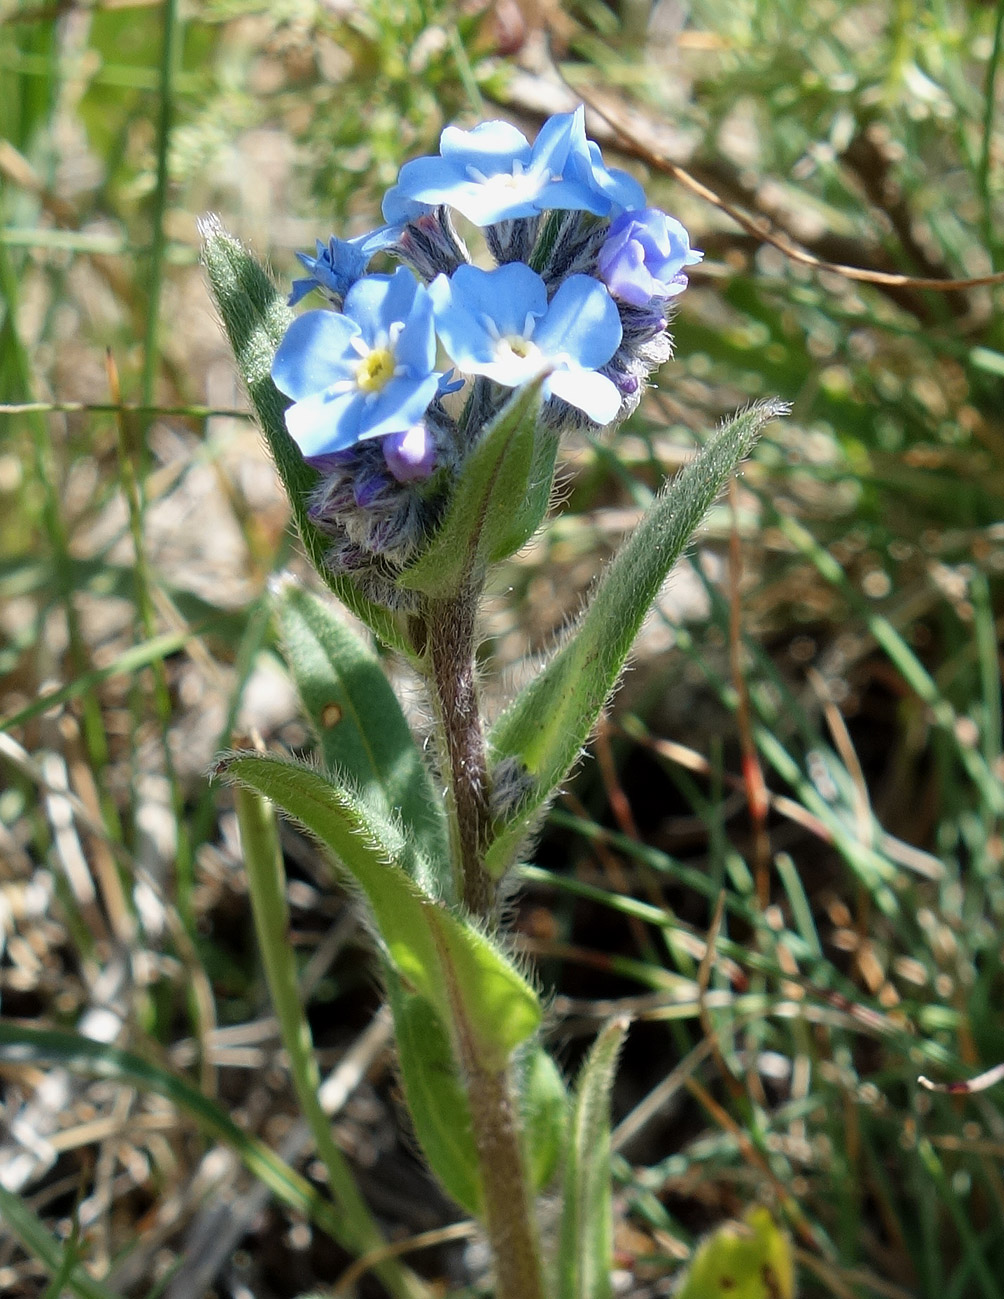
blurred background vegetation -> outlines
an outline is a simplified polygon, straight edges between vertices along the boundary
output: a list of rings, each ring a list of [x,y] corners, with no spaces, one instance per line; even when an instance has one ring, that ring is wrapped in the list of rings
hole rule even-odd
[[[633,147],[594,114],[589,130],[707,250],[674,323],[678,354],[624,431],[566,447],[560,519],[500,577],[486,629],[485,663],[511,678],[531,669],[659,482],[735,407],[764,394],[791,402],[665,592],[589,760],[548,823],[514,914],[515,934],[554,997],[550,1043],[571,1069],[603,1018],[621,1009],[636,1016],[616,1098],[618,1261],[627,1295],[667,1295],[701,1233],[761,1202],[793,1237],[802,1296],[1004,1297],[1004,1120],[998,1088],[961,1098],[924,1091],[917,1078],[965,1079],[1004,1060],[1001,636],[1004,607],[1004,301],[999,284],[931,291],[908,278],[964,280],[1004,269],[1003,5],[965,0],[691,0],[500,0],[489,6],[396,0],[0,1],[0,981],[6,1045],[0,1067],[0,1290],[5,1294],[291,1296],[332,1283],[347,1263],[283,1181],[283,1159],[307,1170],[256,959],[232,811],[206,772],[235,732],[255,728],[275,747],[309,747],[267,618],[270,576],[303,565],[198,269],[197,217],[213,210],[289,282],[296,250],[377,224],[380,196],[406,157],[433,151],[444,124],[506,115],[532,135],[547,115],[594,97],[629,125]],[[303,839],[284,829],[296,943],[322,1064],[346,1085],[328,1095],[338,1134],[388,1229],[409,1234],[452,1223],[457,1212],[424,1181],[401,1116],[364,934]],[[484,1258],[460,1241],[413,1257],[441,1285],[475,1293]],[[825,262],[909,277],[875,284],[793,258],[734,221],[731,205]],[[652,153],[670,159],[726,204],[645,166]],[[25,1027],[33,1024],[61,1030],[44,1049]],[[267,1169],[240,1131],[276,1150]],[[85,1062],[70,1032],[96,1043]]]

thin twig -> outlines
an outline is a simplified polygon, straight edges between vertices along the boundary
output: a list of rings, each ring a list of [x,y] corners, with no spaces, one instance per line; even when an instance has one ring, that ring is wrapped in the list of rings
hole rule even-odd
[[[654,169],[671,177],[704,201],[722,211],[753,237],[776,248],[791,260],[821,272],[829,272],[853,281],[889,287],[923,289],[938,292],[951,292],[1004,283],[1004,271],[981,276],[952,279],[923,277],[873,270],[827,261],[807,251],[787,236],[776,233],[765,218],[751,216],[723,198],[681,166],[642,142],[618,109],[608,102],[601,102],[593,91],[587,92],[580,86],[573,86],[574,93],[606,122],[630,151]]]

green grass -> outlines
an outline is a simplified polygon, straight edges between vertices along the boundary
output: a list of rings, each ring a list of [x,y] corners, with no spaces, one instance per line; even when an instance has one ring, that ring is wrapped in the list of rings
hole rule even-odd
[[[583,1037],[622,1008],[636,1014],[616,1095],[620,1199],[632,1228],[617,1256],[640,1280],[674,1274],[703,1231],[761,1200],[785,1222],[798,1248],[801,1296],[1004,1296],[1004,1121],[999,1088],[963,1099],[923,1091],[916,1078],[963,1079],[1004,1060],[1000,931],[1004,920],[1004,765],[1000,657],[1004,586],[1004,317],[1001,287],[942,293],[857,283],[790,262],[682,188],[652,176],[648,199],[683,218],[708,257],[680,303],[676,356],[628,429],[612,442],[567,448],[563,519],[501,577],[489,648],[504,663],[546,645],[659,477],[734,407],[770,395],[794,403],[740,478],[736,516],[723,500],[692,553],[693,610],[682,624],[666,603],[648,625],[608,726],[526,869],[518,933],[556,996],[553,1039],[572,1071]],[[0,1288],[13,1294],[157,1294],[183,1260],[206,1151],[229,1144],[290,1217],[246,1242],[256,1299],[295,1293],[254,1269],[254,1250],[306,1220],[325,1233],[327,1202],[278,1149],[294,1099],[249,1030],[267,1013],[227,794],[208,781],[211,756],[248,724],[294,750],[306,741],[282,687],[263,597],[271,574],[301,564],[196,265],[196,218],[212,210],[289,279],[296,249],[376,222],[380,195],[405,157],[431,149],[444,123],[512,110],[532,129],[543,115],[491,47],[491,27],[443,3],[255,5],[239,0],[54,11],[0,0],[0,765],[4,1121],[31,1103],[42,1070],[71,1069],[55,1159],[0,1208]],[[627,98],[668,153],[725,200],[766,218],[822,259],[923,277],[962,278],[1004,269],[1003,4],[695,3],[681,32],[621,37],[613,8],[580,0],[555,44],[570,82]],[[376,1007],[360,938],[340,935],[338,909],[296,838],[286,837],[294,936],[318,1048],[336,1055],[353,1047]],[[122,1021],[114,1046],[73,1047],[88,1011],[110,1002]],[[137,1223],[157,1224],[157,1254],[134,1237]],[[757,766],[771,798],[765,815],[755,803]],[[628,1117],[659,1086],[662,1109]],[[742,559],[741,581],[729,577],[733,533]],[[722,895],[725,910],[709,956],[706,942]],[[366,1144],[350,1112],[338,1134]]]

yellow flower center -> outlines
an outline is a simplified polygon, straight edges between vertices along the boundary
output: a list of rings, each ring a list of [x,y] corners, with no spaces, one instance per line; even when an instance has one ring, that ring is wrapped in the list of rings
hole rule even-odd
[[[395,366],[395,357],[390,348],[373,348],[360,362],[356,372],[356,383],[358,388],[365,393],[380,392],[394,376]]]
[[[508,355],[524,360],[536,358],[539,354],[539,349],[535,343],[521,335],[511,334],[499,338],[495,348],[497,359],[502,360]]]

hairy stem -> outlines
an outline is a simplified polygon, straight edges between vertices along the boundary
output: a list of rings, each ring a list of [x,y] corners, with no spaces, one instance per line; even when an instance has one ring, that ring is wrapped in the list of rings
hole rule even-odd
[[[427,611],[428,653],[444,751],[455,863],[458,868],[457,892],[472,915],[488,918],[494,910],[495,886],[484,865],[483,853],[488,819],[488,780],[485,747],[477,694],[474,655],[474,633],[478,599],[475,591],[466,591],[453,598],[431,601]]]
[[[481,1169],[484,1194],[484,1224],[493,1255],[497,1299],[544,1299],[540,1254],[521,1140],[519,1119],[506,1072],[492,1072],[473,1064],[466,1069],[467,1084],[473,1131]]]
[[[427,652],[438,711],[450,801],[452,848],[457,875],[457,892],[470,914],[491,920],[495,907],[495,883],[483,864],[489,812],[487,761],[476,686],[474,640],[479,591],[470,588],[453,598],[431,601],[426,609]],[[484,1224],[493,1255],[497,1299],[545,1299],[538,1242],[517,1109],[507,1070],[486,1066],[465,1033],[462,1015],[453,1024],[460,1071],[465,1081],[484,1194]]]

